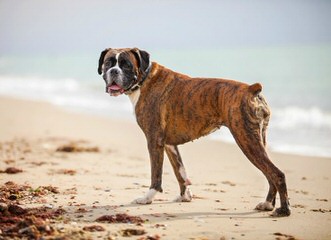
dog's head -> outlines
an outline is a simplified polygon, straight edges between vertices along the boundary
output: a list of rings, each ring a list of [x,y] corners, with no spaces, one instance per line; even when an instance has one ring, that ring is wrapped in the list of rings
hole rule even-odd
[[[146,77],[150,64],[149,54],[145,51],[136,48],[114,49],[108,48],[101,52],[99,60],[98,72],[103,78],[106,84],[106,92],[113,96],[117,96],[124,93],[128,93],[134,89]]]

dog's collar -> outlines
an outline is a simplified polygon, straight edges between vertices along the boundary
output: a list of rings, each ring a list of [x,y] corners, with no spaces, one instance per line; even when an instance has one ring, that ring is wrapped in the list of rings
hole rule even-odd
[[[142,79],[140,81],[136,83],[127,90],[126,89],[125,94],[130,94],[139,89],[142,85],[144,81],[145,81],[149,74],[151,69],[152,64],[151,61],[148,67],[144,73],[144,75]]]

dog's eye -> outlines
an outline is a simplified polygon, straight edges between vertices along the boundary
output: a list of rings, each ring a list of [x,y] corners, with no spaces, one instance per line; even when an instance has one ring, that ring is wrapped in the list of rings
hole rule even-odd
[[[115,65],[116,61],[116,59],[112,57],[113,58],[109,58],[105,63],[105,64],[107,67],[111,67]]]
[[[120,67],[125,68],[131,68],[131,63],[125,60],[121,60],[119,63]]]

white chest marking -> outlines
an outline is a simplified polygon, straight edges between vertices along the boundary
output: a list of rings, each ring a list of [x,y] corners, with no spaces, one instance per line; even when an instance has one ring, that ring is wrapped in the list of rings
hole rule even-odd
[[[130,94],[129,93],[129,97],[133,106],[134,111],[135,113],[135,108],[140,96],[140,89],[139,89],[135,91]]]

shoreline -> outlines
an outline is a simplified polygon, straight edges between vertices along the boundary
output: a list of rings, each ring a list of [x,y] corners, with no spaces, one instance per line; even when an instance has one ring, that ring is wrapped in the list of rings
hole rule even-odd
[[[114,114],[105,113],[105,109],[101,112],[102,111],[99,109],[93,111],[89,108],[78,107],[77,109],[74,105],[63,105],[63,103],[57,103],[49,99],[33,98],[25,96],[1,95],[0,94],[0,98],[9,99],[13,99],[30,102],[38,102],[48,104],[56,108],[62,109],[64,111],[68,113],[80,114],[89,116],[93,116],[99,118],[108,119],[111,121],[123,121],[129,124],[137,125],[136,123],[131,103],[128,101],[124,103],[121,99],[116,98],[114,102],[108,104],[123,104],[125,109],[121,113],[117,112]],[[281,154],[297,156],[308,157],[314,157],[331,159],[330,151],[326,151],[324,148],[320,149],[306,145],[285,145],[277,143],[272,142],[268,137],[270,133],[270,124],[274,124],[272,121],[269,125],[267,140],[270,151]],[[205,137],[210,141],[215,141],[223,143],[228,144],[236,145],[235,141],[229,131],[226,127],[221,127],[221,129]],[[130,115],[127,111],[128,107],[130,110]],[[112,111],[109,108],[108,111]]]
[[[253,210],[257,203],[264,200],[267,192],[267,182],[262,174],[249,162],[236,145],[205,138],[180,146],[183,160],[193,184],[191,188],[195,199],[190,203],[173,203],[172,201],[178,194],[178,186],[169,162],[165,158],[163,182],[164,193],[159,193],[153,204],[144,206],[131,204],[131,201],[148,190],[150,170],[146,142],[144,135],[136,124],[126,120],[116,120],[106,117],[66,111],[59,107],[43,102],[16,99],[7,97],[0,97],[1,154],[0,171],[10,167],[15,167],[24,171],[16,174],[0,173],[0,185],[12,181],[18,184],[27,183],[34,187],[51,185],[59,189],[59,194],[45,196],[42,203],[22,202],[22,207],[50,205],[57,207],[62,206],[66,211],[65,217],[68,221],[55,223],[56,226],[79,229],[89,225],[100,225],[106,230],[99,232],[87,232],[94,237],[100,236],[104,238],[109,235],[122,239],[119,231],[128,228],[143,228],[147,233],[141,236],[159,236],[163,239],[234,239],[291,239],[331,239],[331,192],[329,191],[331,182],[331,158],[302,156],[269,152],[272,160],[286,175],[292,211],[292,216],[285,218],[271,218],[268,212],[258,212]],[[95,219],[106,214],[124,214],[140,217],[146,221],[140,226],[129,224],[96,223]],[[59,147],[69,144],[77,147],[77,152],[58,152]],[[86,151],[93,148],[99,151]],[[277,195],[277,207],[280,202]]]

